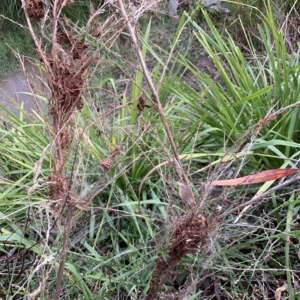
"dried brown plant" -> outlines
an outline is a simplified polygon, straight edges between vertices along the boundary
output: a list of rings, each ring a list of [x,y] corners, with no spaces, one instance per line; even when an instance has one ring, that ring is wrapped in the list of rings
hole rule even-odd
[[[73,1],[65,0],[51,0],[49,3],[41,0],[22,0],[22,4],[25,14],[29,30],[34,41],[39,56],[47,71],[47,79],[49,87],[51,91],[51,96],[48,100],[48,110],[52,120],[52,124],[50,131],[53,141],[53,151],[52,155],[54,167],[52,173],[48,178],[49,184],[49,194],[50,198],[55,204],[56,215],[65,216],[64,225],[64,235],[56,286],[56,291],[53,299],[58,299],[61,291],[62,281],[63,274],[68,246],[68,239],[72,226],[72,221],[75,210],[84,210],[88,204],[81,201],[76,197],[75,188],[72,184],[72,179],[66,175],[66,160],[74,137],[72,129],[72,117],[75,111],[79,111],[83,108],[82,95],[86,88],[89,67],[94,57],[84,42],[78,38],[74,38],[74,34],[73,30],[62,17],[62,9]],[[32,21],[40,21],[44,18],[43,22],[39,22],[42,34],[44,31],[44,27],[46,23],[51,30],[51,50],[47,49],[44,41],[35,30]],[[94,26],[92,36],[99,37],[102,31],[100,26]],[[91,5],[90,20],[86,23],[92,25],[92,21],[97,14],[97,11],[93,10]],[[47,6],[47,13],[44,12]]]

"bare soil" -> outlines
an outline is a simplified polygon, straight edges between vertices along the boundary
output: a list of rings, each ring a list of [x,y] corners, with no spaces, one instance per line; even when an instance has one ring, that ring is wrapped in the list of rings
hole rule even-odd
[[[11,74],[5,78],[0,81],[0,103],[14,113],[18,113],[19,111],[16,107],[15,102],[19,105],[23,105],[25,111],[32,116],[33,115],[32,110],[39,111],[39,107],[45,107],[45,105],[42,101],[38,101],[38,107],[37,102],[34,96],[27,93],[37,92],[41,87],[41,81],[42,71],[31,63],[26,61],[24,65],[28,78],[26,77],[22,70]],[[33,89],[29,89],[28,80],[29,79],[31,85]]]

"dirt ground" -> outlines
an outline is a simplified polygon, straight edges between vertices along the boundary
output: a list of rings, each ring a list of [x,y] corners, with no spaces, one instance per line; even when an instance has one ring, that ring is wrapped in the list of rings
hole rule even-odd
[[[32,110],[39,111],[39,107],[44,107],[44,104],[39,99],[37,107],[37,102],[34,96],[27,94],[32,92],[32,90],[29,88],[28,81],[22,70],[19,71],[12,74],[5,78],[0,81],[0,103],[13,112],[15,113],[19,112],[14,103],[15,102],[20,105],[24,105],[25,111],[31,115],[33,115]],[[37,92],[41,87],[40,79],[42,74],[41,70],[29,62],[25,62],[24,66],[28,75],[28,79],[29,79],[34,91]]]

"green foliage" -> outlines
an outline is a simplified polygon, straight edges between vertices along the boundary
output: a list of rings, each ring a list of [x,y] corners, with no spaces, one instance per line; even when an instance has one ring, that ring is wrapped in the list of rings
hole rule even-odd
[[[0,76],[1,78],[8,74],[10,70],[11,72],[19,68],[19,63],[14,54],[12,50],[16,51],[22,55],[33,55],[35,51],[34,49],[33,42],[30,36],[26,31],[15,26],[10,26],[13,28],[6,29],[2,29],[2,34],[0,34],[0,57],[1,65]],[[0,28],[2,27],[1,22],[2,19],[0,17]],[[4,20],[5,23],[10,23],[6,20]]]
[[[44,260],[50,259],[49,254],[40,246],[39,242],[40,236],[36,232],[40,225],[41,219],[36,220],[34,213],[38,207],[42,207],[45,203],[47,199],[47,185],[44,184],[49,174],[50,163],[49,154],[49,142],[45,128],[45,123],[41,122],[42,119],[35,120],[28,115],[21,106],[17,106],[20,112],[19,116],[15,115],[2,105],[0,105],[0,118],[1,122],[0,131],[0,215],[0,243],[1,255],[11,256],[16,255],[21,259],[28,251],[33,261],[38,257],[43,257]],[[22,258],[17,264],[7,262],[11,271],[10,275],[2,277],[2,283],[6,288],[1,290],[0,295],[4,299],[8,299],[14,295],[18,295],[23,294],[23,288],[13,288],[7,291],[7,286],[17,283],[21,285],[31,281],[36,274],[33,272],[27,277],[19,275]],[[3,271],[3,263],[0,264]],[[1,293],[6,290],[4,294]]]
[[[35,121],[24,111],[22,107],[18,106],[20,112],[20,116],[17,116],[12,113],[5,107],[1,104],[2,115],[1,113],[2,124],[0,129],[1,137],[1,143],[0,147],[1,157],[1,177],[8,181],[2,183],[5,193],[1,194],[2,200],[7,199],[13,200],[17,197],[15,193],[20,191],[19,196],[26,198],[27,193],[25,187],[29,188],[33,183],[31,177],[34,173],[34,164],[38,162],[42,157],[43,159],[40,163],[39,173],[41,174],[49,172],[50,163],[49,160],[49,156],[42,155],[49,142],[45,130],[45,124]],[[13,207],[7,206],[8,210]]]
[[[33,55],[34,51],[34,47],[32,39],[29,33],[25,28],[21,28],[20,26],[12,22],[18,22],[21,26],[25,24],[25,18],[24,14],[22,10],[20,1],[9,1],[5,0],[1,2],[0,9],[0,15],[7,17],[5,18],[0,16],[0,62],[1,60],[0,78],[7,74],[10,71],[16,70],[18,67],[18,62],[14,55],[13,50],[23,55]]]
[[[88,19],[89,17],[89,7],[90,3],[88,1],[84,0],[75,1],[66,7],[64,8],[64,12],[65,16],[74,22],[74,23],[79,25],[80,26],[84,25]],[[96,6],[96,3],[93,4]],[[99,0],[98,1],[95,2],[99,2]]]
[[[8,19],[17,20],[23,24],[25,23],[25,16],[21,6],[22,6],[21,1],[13,0],[3,0],[1,3],[0,10],[0,14],[8,18]],[[1,22],[0,20],[1,28],[2,28],[6,30],[11,30],[13,27],[12,23],[4,20],[3,18],[0,18]]]
[[[199,131],[205,131],[206,135],[200,142],[206,148],[209,144],[210,151],[218,151],[224,148],[224,140],[226,144],[226,149],[239,149],[243,143],[249,145],[247,149],[261,149],[257,152],[276,156],[281,159],[288,159],[297,151],[299,139],[298,129],[300,124],[297,116],[300,110],[297,106],[281,111],[285,107],[289,107],[297,102],[300,94],[299,77],[299,54],[289,55],[285,44],[283,35],[279,33],[272,21],[272,15],[267,15],[264,26],[260,26],[259,30],[266,54],[265,57],[259,54],[248,37],[248,47],[250,55],[245,56],[230,35],[224,39],[215,27],[207,14],[202,12],[212,33],[206,31],[194,22],[191,23],[196,28],[195,36],[210,56],[218,73],[217,81],[199,70],[184,58],[181,63],[197,78],[202,94],[181,80],[172,83],[169,87],[178,98],[190,106],[185,112],[194,120],[188,129],[192,137]],[[265,157],[255,162],[260,167],[262,162],[269,168],[274,168],[281,164],[277,159]]]

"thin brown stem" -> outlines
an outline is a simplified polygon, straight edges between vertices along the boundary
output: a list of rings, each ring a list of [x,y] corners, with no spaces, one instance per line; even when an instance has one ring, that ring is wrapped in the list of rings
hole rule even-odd
[[[54,297],[55,300],[60,298],[60,294],[62,285],[63,273],[64,271],[67,254],[69,237],[71,231],[72,225],[72,221],[74,213],[74,209],[70,207],[69,206],[67,213],[66,221],[65,222],[63,240],[62,250],[60,256],[59,268],[57,276],[56,287],[56,289]]]
[[[176,170],[180,178],[184,183],[190,190],[190,186],[188,178],[185,172],[178,154],[177,148],[175,144],[174,139],[167,121],[160,101],[159,96],[149,72],[148,68],[143,57],[142,51],[141,51],[135,30],[131,23],[125,8],[122,0],[118,0],[120,10],[124,19],[136,52],[138,56],[144,75],[151,91],[153,96],[153,101],[156,108],[159,114],[165,129],[174,157]],[[187,202],[185,203],[192,206],[196,203],[193,195],[192,204]]]

